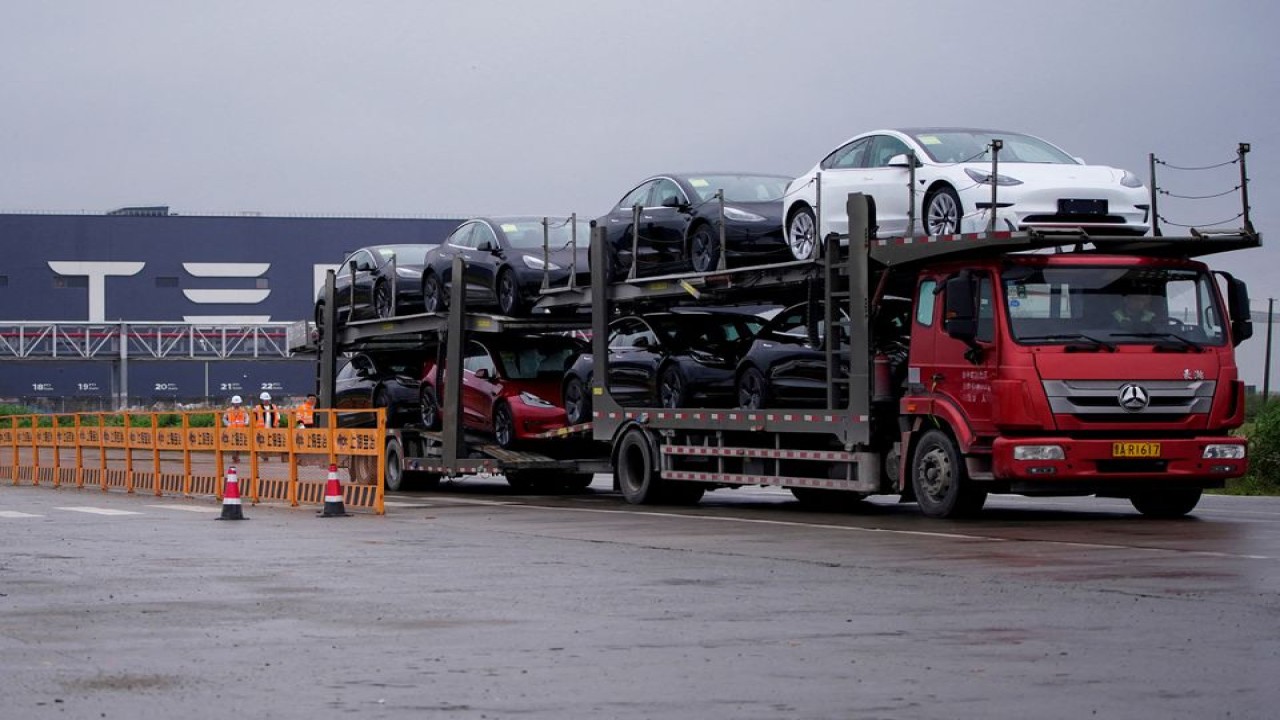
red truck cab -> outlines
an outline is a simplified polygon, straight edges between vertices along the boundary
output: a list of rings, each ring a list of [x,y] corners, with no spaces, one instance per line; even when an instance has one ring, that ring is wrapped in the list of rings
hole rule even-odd
[[[927,515],[950,516],[981,507],[987,492],[1054,495],[1091,494],[1129,498],[1144,515],[1177,516],[1194,509],[1203,489],[1217,487],[1247,471],[1246,441],[1230,434],[1244,422],[1244,385],[1238,378],[1233,346],[1249,336],[1247,289],[1230,275],[1212,273],[1204,263],[1177,257],[1060,253],[1011,255],[977,261],[939,263],[917,272],[904,393],[899,405],[904,456],[898,479],[905,493],[914,494]],[[1224,302],[1219,276],[1231,302]]]

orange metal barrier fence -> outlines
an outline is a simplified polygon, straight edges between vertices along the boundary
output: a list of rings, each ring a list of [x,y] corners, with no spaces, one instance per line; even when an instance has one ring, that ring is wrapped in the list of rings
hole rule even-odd
[[[367,410],[314,410],[315,424],[311,427],[297,427],[290,413],[281,413],[289,427],[228,427],[221,412],[142,413],[138,412],[0,416],[0,483],[99,488],[103,491],[144,492],[156,495],[211,496],[221,500],[228,467],[236,466],[243,498],[252,502],[288,502],[291,506],[323,504],[330,463],[348,474],[343,485],[345,505],[384,514],[385,409]]]

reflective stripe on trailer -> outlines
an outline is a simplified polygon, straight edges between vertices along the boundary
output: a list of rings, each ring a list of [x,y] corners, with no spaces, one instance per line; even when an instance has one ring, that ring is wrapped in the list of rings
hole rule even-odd
[[[842,451],[787,450],[767,448],[698,446],[678,445],[666,445],[661,448],[664,455],[690,456],[755,457],[760,458],[801,460],[836,461],[852,462],[856,459],[854,454]]]
[[[842,480],[766,475],[754,475],[727,473],[710,473],[666,470],[659,473],[663,479],[672,480],[738,484],[745,485],[790,486],[843,490],[852,490],[853,482]]]
[[[598,417],[602,416],[613,421],[623,419],[644,421],[653,420],[665,420],[721,422],[789,422],[802,421],[808,423],[834,423],[842,419],[837,414],[809,414],[733,411],[699,412],[635,411],[624,411],[620,412],[594,413]],[[869,415],[860,415],[852,418],[855,422],[864,423],[869,421]]]
[[[1008,231],[999,231],[990,233],[975,233],[953,234],[933,236],[897,237],[877,239],[872,242],[877,246],[904,245],[926,243],[951,242],[966,242],[984,240],[1005,240],[1013,237],[1015,233]]]

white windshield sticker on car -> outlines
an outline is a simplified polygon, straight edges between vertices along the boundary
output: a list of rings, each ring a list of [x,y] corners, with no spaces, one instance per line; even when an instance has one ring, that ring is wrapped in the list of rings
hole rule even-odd
[[[519,228],[513,224],[502,224],[501,228],[504,232],[511,233],[518,232]]]
[[[700,188],[708,186],[708,182],[704,179],[698,178],[694,178],[689,180],[690,185]]]
[[[928,135],[917,136],[920,142],[925,145],[938,145],[942,143],[936,136]]]

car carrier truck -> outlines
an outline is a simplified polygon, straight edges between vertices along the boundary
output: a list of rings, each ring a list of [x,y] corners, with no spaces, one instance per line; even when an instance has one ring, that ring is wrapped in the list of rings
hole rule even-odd
[[[591,331],[596,370],[591,384],[592,422],[560,433],[566,438],[516,453],[464,433],[457,423],[460,378],[447,374],[442,432],[409,427],[389,431],[385,482],[395,490],[413,478],[434,485],[443,476],[492,471],[523,481],[610,472],[616,489],[630,503],[695,503],[708,491],[752,485],[787,487],[803,502],[836,506],[879,493],[917,502],[926,516],[945,518],[973,515],[991,493],[1125,497],[1144,515],[1172,518],[1192,511],[1204,489],[1219,487],[1247,470],[1247,441],[1232,434],[1243,422],[1245,390],[1235,365],[1234,346],[1251,336],[1247,290],[1243,282],[1207,266],[1197,257],[1261,245],[1253,228],[1173,237],[1101,237],[1067,233],[999,232],[935,237],[876,238],[868,199],[856,194],[848,196],[849,235],[823,238],[824,252],[815,260],[616,281],[597,271],[590,286],[548,290],[532,319],[517,319],[467,312],[461,286],[454,287],[450,314],[414,316],[327,327],[319,354],[322,404],[341,352],[374,347],[418,347],[459,368],[463,338],[470,333]],[[786,395],[774,395],[765,407],[721,408],[623,407],[609,393],[607,323],[619,313],[686,306],[721,306],[765,301],[806,307],[806,333],[789,338],[825,355],[820,372],[810,379],[826,390],[821,407],[790,407]],[[591,238],[592,267],[609,267],[601,228]]]

